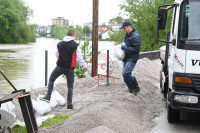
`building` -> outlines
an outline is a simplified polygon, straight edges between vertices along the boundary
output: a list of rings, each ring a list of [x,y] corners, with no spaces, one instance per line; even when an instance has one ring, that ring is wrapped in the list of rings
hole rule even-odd
[[[105,32],[101,33],[102,37],[101,39],[104,40],[109,40],[110,36],[110,34],[113,34],[113,32],[109,30],[106,30],[108,31],[103,31]]]
[[[39,26],[35,28],[35,30],[37,34],[36,36],[39,37],[39,36],[48,37],[52,37],[51,33],[52,25],[47,25],[49,26]]]
[[[46,37],[50,37],[48,38],[52,37],[51,33],[52,27],[53,26],[49,25],[45,28],[47,29],[46,32]]]
[[[64,17],[58,17],[54,19],[52,19],[52,24],[55,25],[62,25],[69,26],[69,20],[64,19]]]
[[[104,25],[101,25],[98,27],[104,31],[106,31],[110,29],[108,26]]]

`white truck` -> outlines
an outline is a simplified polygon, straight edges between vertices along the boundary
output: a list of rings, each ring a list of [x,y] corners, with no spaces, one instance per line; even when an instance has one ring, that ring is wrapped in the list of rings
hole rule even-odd
[[[165,42],[166,46],[161,48],[160,56],[162,67],[160,74],[160,87],[163,93],[167,100],[167,114],[168,122],[176,122],[180,120],[180,111],[195,111],[200,112],[200,0],[175,0],[174,4],[163,5],[158,8],[158,16],[157,20],[158,24],[157,33],[157,40],[161,42]],[[168,12],[173,9],[171,28],[167,35],[167,39],[163,40],[159,39],[160,30],[164,30],[165,28]]]

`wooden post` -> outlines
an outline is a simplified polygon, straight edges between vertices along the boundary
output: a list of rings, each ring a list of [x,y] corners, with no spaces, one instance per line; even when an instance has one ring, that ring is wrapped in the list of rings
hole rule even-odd
[[[97,87],[99,87],[99,74],[97,74]]]
[[[93,0],[93,22],[92,37],[92,75],[90,76],[94,77],[97,76],[98,62],[98,10],[99,0]]]

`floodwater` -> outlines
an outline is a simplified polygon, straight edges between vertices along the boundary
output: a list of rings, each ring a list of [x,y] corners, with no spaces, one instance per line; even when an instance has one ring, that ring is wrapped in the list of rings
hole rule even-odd
[[[39,87],[45,86],[45,50],[49,51],[48,52],[48,77],[49,77],[53,69],[55,68],[57,59],[55,55],[56,51],[56,47],[59,40],[58,40],[51,38],[37,38],[36,42],[35,43],[25,44],[18,44],[20,45],[12,44],[0,45],[0,69],[13,84],[17,89],[24,89],[28,90],[35,89]],[[103,54],[104,53],[106,54],[107,50],[110,50],[110,54],[111,58],[114,54],[113,49],[114,44],[113,42],[105,41],[99,41],[98,44],[98,50],[101,50]],[[3,91],[8,91],[10,92],[14,90],[0,74],[1,82],[1,87]],[[61,75],[56,81],[55,83],[62,82],[66,81],[65,80]],[[82,40],[79,44],[83,44]],[[92,42],[90,42],[91,46]]]

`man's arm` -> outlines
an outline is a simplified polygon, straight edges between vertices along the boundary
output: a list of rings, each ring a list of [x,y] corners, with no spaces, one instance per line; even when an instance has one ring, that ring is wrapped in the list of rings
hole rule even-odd
[[[77,59],[80,65],[84,67],[86,72],[87,70],[87,66],[83,58],[80,47],[78,45],[76,53],[77,55]]]

